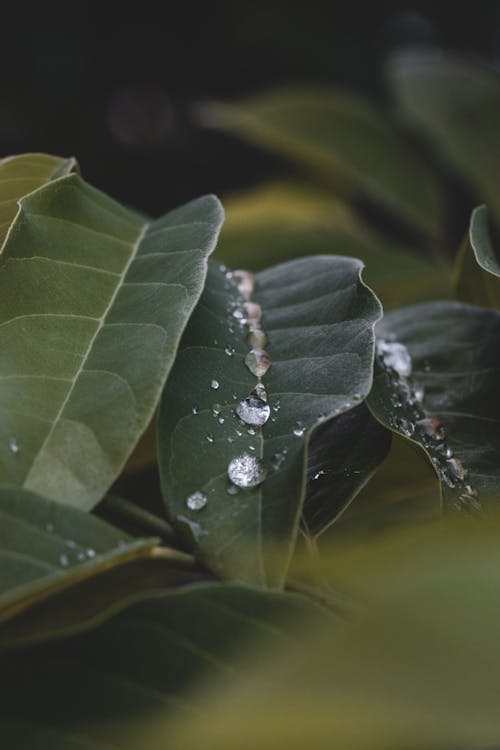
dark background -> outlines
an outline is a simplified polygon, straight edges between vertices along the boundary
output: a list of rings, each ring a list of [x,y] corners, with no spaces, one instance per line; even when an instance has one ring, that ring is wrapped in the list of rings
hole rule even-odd
[[[86,179],[121,201],[155,215],[204,192],[224,193],[249,185],[290,167],[230,136],[204,129],[199,122],[198,105],[205,100],[234,98],[277,85],[293,83],[332,83],[383,101],[386,95],[383,82],[383,64],[396,49],[412,44],[439,47],[498,66],[500,58],[500,3],[393,3],[243,2],[220,2],[190,2],[155,4],[135,3],[133,10],[118,5],[115,13],[98,12],[73,3],[2,8],[2,32],[0,48],[0,151],[4,154],[35,151],[77,156]]]

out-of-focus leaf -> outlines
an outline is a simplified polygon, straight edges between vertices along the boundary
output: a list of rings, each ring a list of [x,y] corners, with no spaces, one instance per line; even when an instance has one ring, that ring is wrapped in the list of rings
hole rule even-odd
[[[500,361],[500,314],[459,303],[442,302],[418,305],[389,313],[377,328],[379,356],[376,361],[374,384],[367,403],[375,416],[384,425],[422,446],[433,463],[442,488],[446,505],[473,507],[477,506],[476,491],[485,502],[500,491],[500,401],[497,396]]]
[[[51,181],[78,170],[76,162],[73,158],[65,159],[44,154],[23,154],[23,155],[7,157],[0,160],[0,248],[4,241],[7,233],[18,211],[18,201],[29,193],[34,191]]]
[[[224,203],[227,218],[214,256],[231,266],[235,264],[257,271],[270,265],[306,255],[323,254],[340,254],[359,258],[366,264],[364,278],[381,300],[385,309],[448,296],[449,284],[449,270],[444,263],[434,262],[388,240],[368,229],[346,205],[325,191],[302,184],[290,182],[276,182],[229,197]]]
[[[345,178],[357,189],[383,204],[417,226],[433,235],[438,235],[441,227],[442,201],[441,190],[432,172],[412,148],[368,102],[334,90],[313,88],[279,90],[242,101],[230,103],[214,103],[205,107],[205,118],[210,124],[234,131],[251,141],[264,146],[315,169],[323,175]]]
[[[399,104],[408,118],[434,141],[440,154],[447,158],[460,173],[472,183],[479,195],[490,207],[496,216],[500,218],[500,192],[498,188],[498,175],[500,171],[500,80],[493,72],[467,62],[424,54],[414,53],[396,57],[389,70],[389,77]]]
[[[468,235],[464,242],[457,259],[455,273],[455,291],[459,299],[468,303],[497,310],[500,310],[500,261],[492,241],[488,219],[488,212],[486,206],[481,206],[473,210]]]
[[[0,649],[15,643],[42,639],[101,617],[122,602],[155,587],[164,586],[172,580],[183,581],[182,575],[171,575],[187,558],[181,553],[169,553],[167,549],[157,550],[155,539],[134,539],[104,522],[82,511],[44,498],[22,489],[3,487],[0,491]]]
[[[93,631],[59,643],[1,658],[2,682],[0,709],[0,731],[6,747],[39,747],[62,748],[83,747],[113,747],[144,746],[140,721],[153,717],[159,712],[166,721],[179,716],[190,723],[195,721],[207,699],[200,689],[205,683],[230,686],[234,680],[244,676],[247,665],[242,655],[255,653],[259,664],[278,651],[301,646],[299,636],[307,626],[335,627],[336,620],[326,611],[301,596],[260,591],[229,585],[214,584],[192,587],[160,595],[133,605]]]
[[[159,461],[167,513],[175,526],[192,532],[191,545],[210,568],[225,578],[282,585],[295,540],[305,491],[307,446],[314,428],[320,423],[353,407],[367,395],[372,384],[373,328],[381,313],[379,302],[360,279],[362,265],[358,260],[336,256],[319,256],[288,262],[257,274],[253,300],[263,309],[262,326],[267,335],[271,366],[262,379],[269,398],[270,417],[262,428],[242,425],[234,410],[240,401],[248,397],[258,382],[243,362],[250,347],[247,341],[248,329],[232,315],[243,305],[236,283],[211,263],[205,292],[190,321],[163,396],[159,422]],[[233,494],[228,479],[228,464],[241,455],[257,457],[268,472],[264,483]],[[203,508],[189,510],[189,499],[193,493],[202,493],[207,502]]]
[[[310,442],[308,456],[306,497],[303,508],[303,524],[307,534],[315,537],[322,533],[341,515],[367,482],[387,455],[391,444],[391,433],[380,425],[371,415],[364,404],[331,420],[317,429]]]
[[[222,219],[222,208],[215,197],[204,197],[149,223],[84,183],[76,174],[57,179],[21,200],[18,213],[5,242],[0,260],[0,480],[88,510],[99,500],[121,470],[131,450],[150,421],[186,322],[202,290],[206,271],[206,257],[213,249]]]

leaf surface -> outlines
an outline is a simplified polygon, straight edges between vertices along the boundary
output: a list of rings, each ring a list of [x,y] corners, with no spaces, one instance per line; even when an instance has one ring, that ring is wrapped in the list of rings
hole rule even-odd
[[[383,424],[424,448],[435,468],[440,481],[446,507],[477,507],[476,492],[484,505],[497,494],[500,486],[500,403],[497,397],[498,377],[500,369],[500,314],[459,303],[436,302],[409,307],[389,313],[377,328],[382,355],[377,358],[373,388],[367,403],[374,415]]]
[[[283,264],[257,274],[253,301],[262,306],[262,326],[268,337],[267,349],[272,363],[262,381],[269,397],[270,417],[262,428],[242,423],[235,411],[240,401],[250,396],[258,380],[245,366],[244,359],[249,350],[247,326],[239,324],[233,313],[242,305],[238,289],[224,267],[210,266],[207,286],[187,329],[174,368],[163,395],[159,423],[159,458],[163,489],[168,515],[177,528],[188,534],[187,542],[218,576],[263,584],[282,585],[295,541],[305,491],[307,446],[316,425],[357,405],[369,392],[372,380],[373,328],[381,313],[378,301],[360,279],[362,264],[354,259],[331,256],[316,256]],[[228,479],[229,462],[243,455],[260,460],[268,475],[262,484],[235,492]],[[189,499],[193,493],[202,493],[207,502],[201,510],[189,510]]]
[[[468,234],[457,258],[455,272],[455,291],[457,296],[461,301],[496,310],[500,310],[500,262],[497,250],[491,235],[491,229],[486,206],[480,206],[473,211]]]
[[[180,336],[203,287],[207,254],[213,249],[222,219],[221,206],[215,197],[204,197],[149,223],[84,183],[76,174],[53,181],[21,200],[18,213],[5,242],[0,263],[0,481],[14,484],[87,510],[94,506],[116,477],[153,414],[163,384],[174,358]]]
[[[205,115],[209,123],[234,131],[248,139],[293,159],[331,178],[340,176],[354,187],[395,212],[414,225],[434,235],[439,234],[441,222],[442,200],[439,186],[432,173],[393,127],[367,102],[332,89],[281,89],[236,103],[215,103],[206,108]]]

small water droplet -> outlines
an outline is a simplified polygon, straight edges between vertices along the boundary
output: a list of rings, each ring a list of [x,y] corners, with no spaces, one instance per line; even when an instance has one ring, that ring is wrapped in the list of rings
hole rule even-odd
[[[66,546],[71,549],[75,549],[77,546],[76,542],[74,540],[70,539],[69,539],[65,541]]]
[[[68,555],[64,553],[61,553],[59,557],[59,563],[62,567],[66,567],[69,566],[70,561]]]
[[[12,437],[9,441],[9,447],[10,451],[14,454],[19,454],[20,450],[20,446],[16,438]]]
[[[77,555],[77,560],[78,562],[82,562],[85,561],[86,557],[86,556],[85,552],[79,552]]]
[[[223,273],[224,275],[228,271],[227,267],[223,264],[220,264],[219,267],[219,271]]]
[[[423,388],[417,385],[414,389],[414,396],[417,402],[421,404],[423,402],[425,393]]]
[[[461,461],[457,458],[452,458],[447,460],[447,464],[450,470],[454,476],[461,480],[465,478],[467,474],[467,470],[464,467]]]
[[[241,420],[247,424],[263,426],[270,416],[270,406],[263,400],[255,396],[250,396],[240,402],[236,408],[236,413]]]
[[[227,442],[229,443],[233,443],[234,442],[234,438],[230,436],[227,438]]]
[[[232,315],[241,325],[245,325],[247,322],[244,312],[241,308],[238,307],[233,311]]]
[[[252,436],[254,436],[256,435],[256,431],[253,427],[249,427],[247,430],[247,433]]]
[[[242,437],[243,434],[241,430],[236,429],[235,431],[237,436],[240,437]]]
[[[212,379],[211,384],[211,388],[215,390],[218,390],[220,386],[220,384],[218,380],[214,379]]]
[[[316,481],[326,476],[326,471],[322,469],[320,470],[314,474],[313,479],[315,481]]]
[[[213,342],[216,347],[218,344],[218,340],[216,339],[214,339]]]
[[[224,350],[224,351],[226,355],[231,357],[235,353],[235,349],[232,346],[228,345],[227,345]]]
[[[239,492],[239,488],[234,484],[230,484],[227,489],[227,494],[231,495],[235,495]]]
[[[279,400],[278,400],[273,403],[272,408],[274,412],[278,412],[280,409],[281,405]]]
[[[245,364],[252,374],[259,378],[265,375],[271,365],[271,361],[268,353],[262,349],[251,349],[245,357]]]
[[[354,393],[352,396],[353,401],[359,402],[362,398],[362,394],[358,393]]]
[[[248,324],[250,328],[258,328],[259,326],[262,315],[262,310],[259,304],[252,302],[247,302],[243,305],[246,315]]]
[[[266,390],[263,384],[262,383],[258,383],[255,387],[252,392],[252,395],[254,395],[265,402],[267,402],[268,398]]]
[[[205,494],[199,491],[195,491],[195,492],[188,496],[186,500],[186,505],[190,510],[194,511],[198,511],[204,508],[207,504],[207,498]]]
[[[232,399],[235,400],[237,400],[238,396],[236,393],[233,393],[232,395]]]
[[[267,470],[259,459],[247,453],[243,453],[229,462],[227,473],[230,481],[239,487],[248,488],[257,486],[265,480],[267,474]]]
[[[264,331],[259,328],[253,327],[250,330],[248,337],[248,342],[252,348],[261,349],[266,345],[267,341],[267,337]]]
[[[224,425],[225,420],[223,416],[219,416],[218,419],[218,423],[222,425],[223,423]]]
[[[238,290],[245,300],[249,300],[250,297],[253,291],[255,279],[254,274],[245,270],[240,269],[233,271],[232,275],[233,281],[237,284]]]
[[[85,553],[87,558],[90,559],[91,559],[95,558],[96,554],[95,550],[92,548],[87,548]]]
[[[215,417],[219,415],[221,411],[222,407],[220,404],[216,403],[212,405],[212,413]]]
[[[197,415],[199,411],[199,407],[196,405],[194,406],[193,406],[191,410],[194,415]]]
[[[382,358],[386,366],[396,371],[401,376],[407,377],[411,375],[412,369],[412,360],[407,348],[403,344],[396,342],[390,342],[386,340],[379,340],[377,343],[377,352]]]
[[[206,436],[206,440],[210,443],[213,443],[214,441],[214,436],[210,433],[209,432]]]
[[[256,450],[255,446],[251,445],[250,446],[249,444],[248,449],[254,452]]]
[[[402,418],[397,421],[396,427],[406,436],[411,437],[415,430],[415,425],[406,418]]]
[[[295,427],[293,430],[293,435],[296,437],[300,437],[304,435],[305,429],[304,425],[300,422],[297,422]]]

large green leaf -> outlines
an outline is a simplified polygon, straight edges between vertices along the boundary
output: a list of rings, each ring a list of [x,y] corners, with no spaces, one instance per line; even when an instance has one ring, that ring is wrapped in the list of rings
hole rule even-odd
[[[486,206],[480,206],[473,211],[468,234],[457,257],[455,273],[455,290],[459,299],[468,303],[497,310],[500,310],[500,261],[492,240],[488,218],[488,211]]]
[[[163,719],[195,721],[206,700],[200,689],[207,681],[215,686],[226,686],[244,675],[246,666],[242,658],[246,648],[255,651],[258,660],[301,644],[298,636],[307,625],[332,627],[336,621],[329,613],[300,596],[260,591],[228,585],[215,584],[194,587],[160,595],[132,606],[92,632],[49,647],[36,649],[2,659],[2,700],[0,704],[0,731],[6,747],[28,748],[119,747],[151,747],[141,734],[144,728],[140,723],[161,712]]]
[[[484,504],[500,490],[500,402],[497,396],[498,376],[500,365],[500,314],[457,303],[438,302],[414,306],[389,313],[377,328],[379,356],[377,360],[373,387],[368,403],[375,416],[386,426],[422,446],[432,461],[441,484],[446,506],[474,508],[478,505],[477,492]]]
[[[303,510],[303,529],[310,535],[315,537],[323,533],[346,509],[370,478],[387,455],[391,445],[391,433],[380,425],[372,416],[366,406],[362,404],[320,426],[314,434],[309,446],[307,471],[308,479],[306,494]]]
[[[233,316],[241,313],[242,299],[230,273],[212,264],[210,268],[206,289],[187,329],[163,397],[159,423],[159,460],[167,511],[173,523],[186,533],[191,529],[191,545],[210,568],[225,578],[282,585],[294,543],[305,491],[307,444],[316,425],[357,405],[367,395],[372,382],[373,328],[381,313],[379,302],[360,279],[361,262],[338,256],[316,256],[286,263],[257,274],[253,299],[263,310],[262,324],[268,338],[267,348],[272,364],[262,379],[269,398],[270,417],[262,428],[243,425],[234,411],[240,401],[249,397],[258,380],[243,363],[249,350],[248,329]],[[238,491],[228,481],[228,464],[241,455],[259,459],[268,473],[263,484]],[[189,509],[192,493],[201,493],[207,502],[201,510]]]
[[[500,169],[499,135],[500,131],[500,83],[498,75],[481,67],[449,58],[437,58],[424,54],[408,54],[396,58],[389,70],[391,82],[399,103],[409,119],[433,139],[440,154],[448,159],[473,185],[481,197],[492,209],[496,216],[500,217],[500,193],[498,189],[498,176]]]
[[[206,255],[213,249],[222,218],[221,206],[214,196],[200,199],[149,223],[87,185],[75,174],[51,182],[20,201],[19,211],[6,240],[0,260],[0,481],[22,486],[58,500],[86,509],[91,508],[107,490],[150,420],[188,318],[202,290],[206,269]]]
[[[0,247],[3,243],[6,235],[18,211],[18,201],[26,195],[36,190],[48,182],[61,177],[77,169],[76,161],[71,158],[65,159],[44,154],[24,154],[19,156],[11,156],[0,160]]]
[[[0,491],[0,647],[29,640],[38,640],[89,622],[134,596],[152,588],[164,587],[170,579],[182,580],[182,576],[169,575],[181,564],[188,569],[186,555],[158,548],[156,539],[133,539],[119,530],[87,513],[47,499],[22,489],[3,487]]]
[[[441,226],[442,200],[440,189],[432,173],[413,150],[369,103],[347,94],[328,89],[280,89],[236,103],[219,103],[208,106],[204,111],[209,123],[235,131],[250,140],[316,169],[323,175],[343,177],[372,198],[379,201],[415,225],[433,234],[438,234]]]
[[[434,262],[382,237],[365,226],[346,204],[338,200],[329,192],[300,183],[288,182],[274,182],[227,198],[224,202],[227,218],[214,256],[231,266],[237,264],[254,271],[304,255],[336,253],[359,258],[366,264],[364,278],[381,300],[385,309],[448,296],[449,270],[444,263]]]

